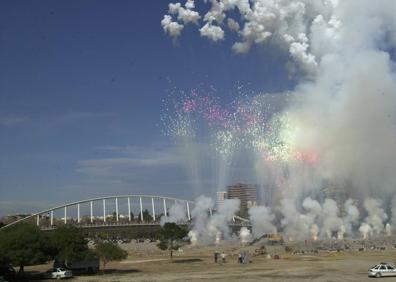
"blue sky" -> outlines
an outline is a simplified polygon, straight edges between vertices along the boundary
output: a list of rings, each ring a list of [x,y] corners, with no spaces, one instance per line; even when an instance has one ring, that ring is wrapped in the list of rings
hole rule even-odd
[[[188,90],[202,86],[215,86],[220,97],[231,100],[236,83],[247,85],[255,92],[280,92],[291,88],[294,84],[287,79],[286,60],[277,50],[254,47],[248,54],[238,55],[232,52],[229,38],[220,43],[213,43],[201,38],[196,28],[187,27],[176,42],[164,34],[160,22],[167,9],[168,2],[151,0],[123,1],[80,0],[66,1],[33,1],[3,0],[0,6],[0,215],[18,211],[34,211],[60,203],[98,196],[133,193],[145,193],[190,198],[194,197],[188,178],[180,167],[177,155],[173,149],[171,140],[162,134],[160,119],[164,100],[172,87]]]

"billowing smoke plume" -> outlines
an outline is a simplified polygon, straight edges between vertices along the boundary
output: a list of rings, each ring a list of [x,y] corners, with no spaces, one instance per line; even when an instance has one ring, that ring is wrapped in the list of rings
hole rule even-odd
[[[170,208],[168,212],[167,216],[162,216],[160,222],[161,226],[168,222],[178,223],[182,223],[186,221],[187,217],[186,214],[186,210],[185,205],[179,202],[175,202]]]
[[[333,238],[342,239],[344,234],[346,231],[345,222],[349,221],[349,219],[344,219],[340,217],[340,213],[337,205],[335,201],[331,199],[325,199],[322,206],[318,201],[314,200],[310,197],[306,197],[302,203],[303,211],[299,212],[295,206],[295,199],[286,199],[282,200],[282,207],[281,211],[284,217],[282,222],[286,235],[291,239],[305,239],[309,238],[316,240],[319,238]]]
[[[252,238],[252,236],[249,229],[245,227],[242,227],[240,230],[239,234],[240,240],[242,244],[245,244],[250,242]]]
[[[302,203],[303,211],[299,212],[293,205],[295,204],[295,200],[287,199],[282,200],[283,206],[281,210],[284,218],[282,222],[285,228],[285,232],[290,238],[295,239],[312,238],[310,239],[316,240],[320,238],[324,239],[329,238],[343,239],[345,233],[352,237],[359,219],[359,212],[352,199],[348,199],[344,204],[345,215],[342,217],[336,202],[331,199],[326,198],[322,204],[308,196]]]
[[[189,234],[190,240],[195,243],[203,243],[213,243],[213,238],[208,238],[207,228],[210,217],[210,211],[212,211],[214,207],[214,203],[212,199],[204,196],[200,196],[200,197],[196,199],[194,208],[191,213],[193,221],[193,227]]]
[[[231,48],[238,53],[246,52],[254,46],[266,45],[289,55],[288,69],[291,76],[302,79],[291,92],[288,106],[274,117],[270,128],[277,132],[264,133],[257,138],[259,163],[258,178],[275,179],[280,192],[277,209],[282,215],[280,228],[292,239],[301,239],[314,236],[343,238],[344,234],[351,235],[358,231],[365,237],[383,235],[396,225],[396,206],[393,201],[390,208],[386,206],[396,193],[396,85],[396,15],[395,2],[388,0],[379,0],[375,2],[368,0],[352,0],[348,1],[326,0],[313,1],[309,0],[288,1],[282,0],[267,1],[263,0],[212,0],[209,11],[190,17],[185,16],[187,10],[196,11],[190,0],[186,5],[171,4],[162,24],[166,32],[173,36],[180,35],[183,26],[191,22],[198,25],[201,35],[215,41],[223,40],[229,32],[236,32],[240,39]],[[357,199],[357,205],[363,205],[368,215],[361,224],[357,223],[361,219],[355,204],[344,200],[349,197]],[[314,197],[329,187],[341,193],[332,196]],[[347,215],[341,215],[339,207],[331,198],[343,200]],[[387,218],[384,210],[391,210],[392,217],[386,231]],[[309,194],[312,200],[303,201]],[[378,200],[370,199],[375,194]],[[318,199],[319,206],[312,199]],[[261,173],[269,177],[261,177]]]
[[[265,234],[273,234],[277,232],[276,228],[272,222],[274,221],[275,217],[271,212],[271,211],[268,207],[262,206],[255,206],[249,209],[249,217],[252,227],[252,234],[254,238],[259,238]]]
[[[322,214],[323,218],[323,224],[321,232],[322,232],[323,236],[327,237],[328,238],[332,238],[333,233],[337,233],[336,238],[341,239],[343,238],[343,233],[344,235],[345,230],[342,219],[339,216],[339,211],[337,205],[335,201],[331,199],[326,199],[323,205],[323,210]]]
[[[367,198],[364,202],[364,206],[368,214],[368,215],[359,230],[363,233],[363,237],[381,235],[385,230],[385,221],[387,220],[387,216],[382,207],[382,201],[377,199]]]
[[[307,223],[307,217],[299,212],[296,207],[295,199],[286,198],[281,200],[281,205],[280,209],[283,215],[283,220],[282,218],[281,224],[283,228],[288,240],[299,240],[307,238],[310,238],[309,233],[310,233],[309,228],[310,227]]]
[[[193,227],[189,234],[191,242],[201,244],[207,244],[220,243],[224,239],[228,239],[232,236],[228,225],[232,220],[235,214],[239,209],[240,201],[237,199],[226,199],[217,211],[211,215],[211,212],[214,207],[213,199],[202,196],[196,200],[194,209],[192,211]]]
[[[348,199],[344,204],[344,208],[346,213],[345,217],[343,218],[345,230],[345,232],[348,236],[352,237],[355,229],[359,221],[359,211],[355,205],[353,200],[352,199]]]
[[[309,197],[305,199],[304,200],[302,204],[303,207],[307,212],[305,219],[306,219],[308,227],[309,227],[310,234],[310,238],[314,239],[312,240],[317,240],[319,235],[319,228],[317,224],[317,222],[322,213],[322,208],[318,201],[312,199],[312,198]]]

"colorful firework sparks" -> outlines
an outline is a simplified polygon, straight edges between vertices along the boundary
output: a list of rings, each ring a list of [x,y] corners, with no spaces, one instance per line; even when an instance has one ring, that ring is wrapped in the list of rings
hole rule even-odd
[[[250,97],[246,95],[239,98],[226,106],[221,105],[218,98],[208,95],[199,95],[197,91],[193,91],[188,95],[182,92],[181,99],[173,101],[173,107],[168,107],[163,119],[166,134],[172,137],[198,137],[197,132],[205,132],[212,141],[211,143],[219,155],[227,158],[240,148],[251,149],[263,155],[266,161],[277,162],[302,161],[312,165],[318,161],[318,155],[299,149],[296,145],[297,132],[299,128],[286,112],[275,114],[274,108],[265,95],[257,95]]]
[[[235,137],[232,133],[231,131],[219,131],[214,134],[214,139],[212,143],[215,147],[216,152],[221,156],[227,158],[227,157],[232,155],[234,151],[237,147],[238,146],[237,142],[238,142]]]
[[[319,159],[318,155],[314,152],[310,152],[298,147],[298,134],[301,129],[294,120],[290,118],[289,114],[286,111],[285,113],[275,116],[269,126],[264,136],[257,145],[259,149],[263,152],[264,158],[268,161],[279,161],[283,162],[300,161],[312,165],[317,163]]]

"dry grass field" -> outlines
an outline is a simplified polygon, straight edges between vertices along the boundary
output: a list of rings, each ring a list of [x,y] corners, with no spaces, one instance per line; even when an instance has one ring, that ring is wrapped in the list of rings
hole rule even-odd
[[[389,248],[384,251],[368,251],[360,252],[356,250],[337,252],[328,252],[322,251],[317,254],[301,255],[286,254],[282,246],[266,248],[270,254],[279,254],[280,259],[276,260],[263,255],[253,255],[255,247],[242,248],[237,245],[230,245],[219,248],[211,247],[185,247],[182,252],[176,252],[172,263],[169,259],[167,253],[158,250],[153,243],[131,244],[122,246],[129,251],[128,259],[121,262],[112,262],[108,264],[106,273],[93,276],[81,276],[73,278],[73,281],[84,281],[88,282],[103,281],[141,281],[222,281],[226,282],[237,281],[291,281],[295,282],[302,281],[373,281],[367,277],[367,271],[369,267],[380,262],[396,263],[396,250]],[[224,251],[227,255],[227,262],[214,264],[212,255],[215,250],[220,252]],[[250,253],[249,264],[237,264],[237,254],[242,250]],[[30,267],[31,270],[42,271],[51,266],[49,265]],[[383,278],[387,281],[396,281],[396,278]]]

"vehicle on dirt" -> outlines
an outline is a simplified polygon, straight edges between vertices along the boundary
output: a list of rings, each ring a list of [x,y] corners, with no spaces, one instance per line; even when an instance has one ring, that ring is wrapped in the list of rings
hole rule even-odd
[[[387,263],[381,262],[381,263],[372,267],[368,270],[368,276],[370,277],[374,277],[378,278],[383,277],[396,276],[396,270],[395,266]]]
[[[64,269],[65,268],[57,268],[50,270],[44,274],[45,278],[55,279],[60,280],[60,279],[69,278],[73,277],[72,271]]]

